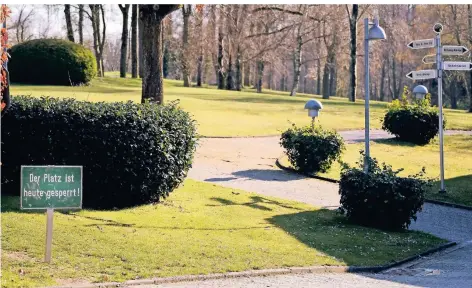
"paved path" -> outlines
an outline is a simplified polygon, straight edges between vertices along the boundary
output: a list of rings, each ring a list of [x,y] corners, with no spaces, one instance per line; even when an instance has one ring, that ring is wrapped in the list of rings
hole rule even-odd
[[[189,177],[198,180],[216,183],[220,185],[259,193],[265,195],[294,200],[328,208],[336,208],[339,204],[338,185],[296,175],[278,169],[275,165],[275,160],[284,152],[279,145],[279,137],[257,137],[255,138],[232,138],[228,139],[206,138],[201,141],[193,167],[189,173]],[[310,274],[216,280],[143,287],[338,287],[472,287],[472,242],[452,252],[424,259],[412,267],[405,267],[379,274]],[[412,224],[411,229],[425,231],[446,239],[463,243],[472,239],[472,212],[426,203],[423,210],[418,216],[418,221]],[[347,142],[363,141],[364,130],[340,132]],[[371,133],[371,139],[388,138],[392,136],[383,131],[374,129]],[[448,131],[447,134],[466,133],[472,135],[471,131],[464,132]]]

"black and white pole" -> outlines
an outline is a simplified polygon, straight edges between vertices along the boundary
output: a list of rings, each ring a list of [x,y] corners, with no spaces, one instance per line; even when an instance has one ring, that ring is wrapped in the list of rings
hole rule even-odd
[[[438,96],[439,118],[439,129],[440,167],[440,188],[439,193],[445,193],[446,191],[444,181],[444,161],[443,138],[444,134],[443,127],[443,91],[442,87],[443,65],[442,57],[441,34],[443,28],[440,23],[435,24],[433,29],[436,34],[436,39],[435,37],[436,45],[436,62],[437,76]]]

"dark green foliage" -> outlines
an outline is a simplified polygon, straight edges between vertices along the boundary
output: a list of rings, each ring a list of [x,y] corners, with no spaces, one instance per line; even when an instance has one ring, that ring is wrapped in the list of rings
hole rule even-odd
[[[15,96],[9,111],[2,119],[2,192],[11,195],[20,195],[20,165],[83,165],[84,207],[102,209],[119,208],[154,202],[169,195],[184,179],[191,166],[197,139],[195,123],[188,114],[177,107],[175,102],[168,105],[121,103],[96,103],[76,101],[72,99],[61,100],[53,98],[44,98],[40,99],[24,96]]]
[[[407,89],[402,100],[395,100],[389,105],[388,110],[384,117],[383,122],[382,129],[394,135],[400,140],[421,145],[427,144],[439,133],[439,114],[438,109],[430,106],[429,98],[419,101],[415,100],[413,104],[409,104],[405,94],[408,94]],[[444,128],[446,123],[444,119]]]
[[[58,85],[75,85],[86,84],[92,80],[97,74],[96,60],[91,51],[81,45],[69,41],[57,39],[37,39],[17,44],[10,49],[11,59],[9,62],[9,68],[12,82],[35,84]]]
[[[285,148],[285,152],[288,157],[291,164],[297,169],[302,172],[311,173],[326,172],[331,166],[334,161],[339,159],[342,152],[345,148],[343,139],[337,132],[329,130],[325,130],[318,126],[313,128],[308,126],[303,128],[299,128],[293,125],[293,127],[284,132],[281,137],[280,142],[281,146]]]
[[[339,187],[340,201],[341,206],[339,209],[341,213],[346,215],[348,219],[357,224],[388,230],[400,230],[408,228],[411,222],[411,219],[416,220],[416,213],[421,210],[424,200],[424,195],[430,184],[430,180],[423,180],[424,170],[416,175],[412,175],[407,177],[399,177],[398,174],[403,169],[394,171],[391,166],[385,164],[379,165],[376,159],[369,159],[369,173],[363,172],[363,160],[360,161],[359,168],[351,167],[345,164],[343,165]]]

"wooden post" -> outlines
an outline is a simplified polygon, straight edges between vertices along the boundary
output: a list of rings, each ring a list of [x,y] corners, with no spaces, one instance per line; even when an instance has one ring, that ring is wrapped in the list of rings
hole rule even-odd
[[[53,214],[54,210],[52,208],[48,208],[47,211],[47,218],[46,237],[46,243],[45,258],[45,262],[50,264],[51,260],[52,240],[53,224]]]

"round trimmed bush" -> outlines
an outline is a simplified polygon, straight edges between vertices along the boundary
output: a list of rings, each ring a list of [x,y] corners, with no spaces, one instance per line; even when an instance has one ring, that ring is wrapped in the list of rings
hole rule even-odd
[[[2,119],[2,192],[11,195],[19,195],[20,187],[20,165],[83,165],[83,204],[84,208],[106,209],[127,207],[154,202],[166,197],[184,180],[192,163],[197,139],[195,123],[187,113],[177,107],[176,102],[167,105],[124,103],[94,103],[69,99],[44,98],[40,99],[26,96],[14,96],[11,107]]]
[[[420,101],[416,101],[412,104],[408,104],[408,102],[405,98],[401,100],[395,100],[388,106],[388,110],[383,119],[382,129],[394,135],[400,140],[416,144],[423,145],[428,144],[439,132],[439,110],[430,106],[430,102],[428,98]],[[443,126],[445,127],[446,122],[443,117]]]
[[[11,56],[9,63],[9,68],[11,80],[13,82],[33,84],[58,85],[77,85],[89,83],[97,73],[96,61],[92,51],[80,45],[67,40],[53,39],[37,39],[18,44],[12,47],[9,52]]]
[[[292,166],[298,170],[305,173],[311,173],[326,172],[331,166],[334,161],[339,159],[345,147],[343,139],[337,132],[330,130],[325,130],[318,126],[313,128],[309,126],[301,128],[299,128],[294,125],[282,134],[280,141],[281,146],[285,149],[285,152]]]
[[[341,197],[339,210],[342,214],[346,215],[349,220],[356,224],[387,230],[400,230],[408,228],[411,222],[411,219],[416,220],[416,213],[421,211],[424,200],[424,195],[430,185],[430,181],[421,179],[424,173],[424,170],[416,175],[405,177],[399,177],[397,174],[403,170],[394,171],[391,167],[385,164],[379,165],[376,159],[369,159],[369,173],[363,172],[363,160],[360,161],[359,167],[350,167],[344,163],[341,173],[341,177],[339,185],[339,193]]]

